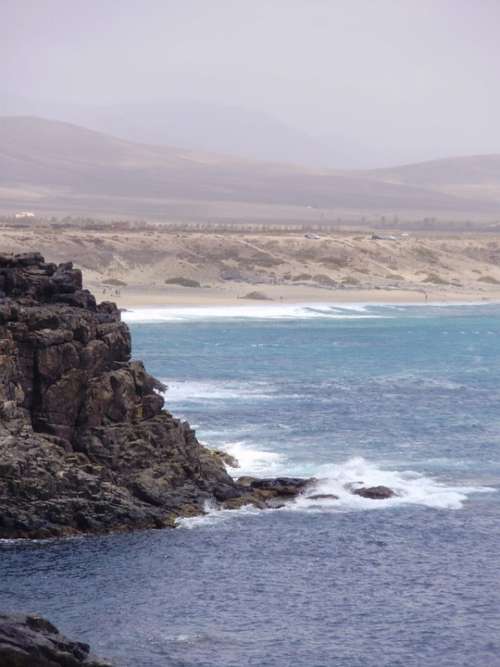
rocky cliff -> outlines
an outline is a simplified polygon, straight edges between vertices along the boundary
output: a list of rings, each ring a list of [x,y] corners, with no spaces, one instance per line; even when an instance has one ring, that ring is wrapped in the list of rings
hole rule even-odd
[[[132,361],[130,333],[113,302],[97,303],[90,292],[82,288],[82,274],[69,263],[57,265],[45,262],[41,255],[34,253],[19,255],[0,255],[0,537],[47,537],[125,529],[172,526],[177,517],[200,513],[208,500],[236,508],[247,502],[263,506],[278,497],[296,495],[307,483],[303,480],[234,480],[228,475],[220,455],[199,445],[192,428],[163,409],[162,384],[148,374],[140,361]]]

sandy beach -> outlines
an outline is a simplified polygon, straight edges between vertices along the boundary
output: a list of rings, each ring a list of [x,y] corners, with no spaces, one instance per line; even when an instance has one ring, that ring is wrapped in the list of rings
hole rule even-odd
[[[282,286],[274,286],[266,289],[267,299],[252,299],[244,298],[245,286],[233,290],[215,287],[208,289],[199,288],[185,289],[181,288],[168,290],[160,289],[127,289],[116,296],[110,297],[108,292],[101,293],[94,287],[93,289],[101,299],[112,298],[121,308],[128,309],[155,307],[180,307],[221,306],[236,307],[277,304],[281,303],[290,304],[318,303],[341,304],[379,303],[396,304],[455,303],[500,302],[500,291],[486,291],[482,292],[450,290],[437,292],[420,292],[416,290],[353,289],[337,290],[304,289]]]

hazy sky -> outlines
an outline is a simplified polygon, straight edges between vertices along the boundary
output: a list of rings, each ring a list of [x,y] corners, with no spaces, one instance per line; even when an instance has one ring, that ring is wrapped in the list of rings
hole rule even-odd
[[[0,92],[44,100],[96,105],[162,101],[172,99],[229,105],[265,112],[298,129],[317,136],[328,136],[350,147],[353,165],[368,166],[464,154],[500,152],[500,0],[50,0],[0,0],[0,20],[3,28],[0,46]]]

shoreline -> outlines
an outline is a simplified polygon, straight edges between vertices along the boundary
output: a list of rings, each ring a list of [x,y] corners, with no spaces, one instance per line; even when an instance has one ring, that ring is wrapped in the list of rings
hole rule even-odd
[[[500,290],[431,290],[424,292],[419,290],[403,289],[348,289],[338,290],[314,289],[303,289],[286,286],[266,286],[262,293],[268,298],[245,298],[245,294],[252,290],[254,286],[246,285],[243,289],[211,288],[175,288],[170,290],[160,289],[129,288],[113,294],[103,290],[96,286],[90,287],[99,301],[108,300],[116,302],[119,307],[126,310],[154,308],[206,308],[219,306],[243,308],[288,305],[358,305],[362,304],[385,305],[468,305],[475,305],[500,303]]]

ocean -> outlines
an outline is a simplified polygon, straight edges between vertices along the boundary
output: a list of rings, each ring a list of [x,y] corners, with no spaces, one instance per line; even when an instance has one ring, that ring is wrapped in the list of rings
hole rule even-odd
[[[500,662],[500,305],[304,305],[268,304],[233,308],[148,309],[124,313],[132,331],[134,357],[144,360],[148,370],[167,384],[166,408],[193,424],[202,443],[228,451],[241,461],[234,474],[313,476],[319,479],[317,493],[338,495],[338,500],[300,498],[283,509],[223,511],[208,506],[205,516],[181,520],[177,529],[50,541],[0,541],[0,609],[43,613],[68,635],[90,642],[95,652],[125,667],[421,667],[496,667]],[[390,500],[371,500],[349,494],[349,487],[357,484],[390,486],[398,494]]]

